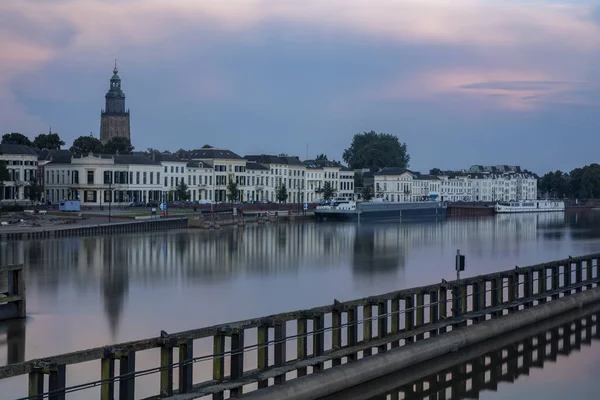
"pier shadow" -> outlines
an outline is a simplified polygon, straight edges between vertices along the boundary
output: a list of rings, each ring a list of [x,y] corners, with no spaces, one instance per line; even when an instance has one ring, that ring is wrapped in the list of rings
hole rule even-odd
[[[419,364],[415,366],[351,388],[322,398],[322,400],[356,400],[360,399],[379,400],[388,398],[397,399],[477,399],[485,391],[497,391],[500,383],[514,383],[519,377],[528,375],[533,368],[543,369],[545,364],[556,362],[559,355],[566,356],[600,339],[600,305],[587,308],[587,316],[583,310],[574,319],[564,316],[543,322],[543,326],[526,328],[506,335],[501,338],[487,341],[460,351]]]

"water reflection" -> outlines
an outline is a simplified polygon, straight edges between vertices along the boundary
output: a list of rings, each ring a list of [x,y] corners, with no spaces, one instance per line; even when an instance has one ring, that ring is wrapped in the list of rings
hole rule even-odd
[[[5,321],[0,324],[0,349],[5,348],[6,350],[6,364],[21,362],[25,361],[25,351],[26,327],[27,319],[17,319],[13,320]]]
[[[478,399],[487,391],[497,391],[501,383],[513,383],[523,376],[529,376],[533,369],[543,369],[545,364],[557,362],[558,356],[569,356],[573,351],[580,350],[582,345],[591,346],[593,341],[600,339],[600,306],[596,304],[572,317],[564,316],[542,322],[543,326],[526,328],[509,334],[502,338],[498,338],[476,345],[454,354],[445,356],[423,363],[409,371],[398,372],[326,397],[322,400],[355,400],[362,399],[376,400],[389,399]],[[528,387],[521,398],[530,398],[533,393]],[[552,398],[552,394],[546,393],[541,398]]]
[[[70,329],[85,331],[84,317],[92,318],[98,328],[106,328],[106,332],[90,336],[89,341],[79,345],[64,343],[61,352],[79,349],[83,346],[105,344],[147,336],[151,333],[140,332],[145,324],[157,330],[169,327],[171,331],[319,305],[337,298],[345,300],[453,278],[452,263],[456,248],[460,247],[468,258],[468,274],[481,273],[588,252],[587,247],[596,247],[594,241],[586,243],[586,251],[577,251],[568,241],[600,237],[600,214],[567,216],[563,213],[508,214],[487,218],[462,220],[450,219],[435,223],[375,224],[324,224],[302,223],[244,227],[214,231],[184,231],[113,236],[72,238],[0,243],[0,263],[23,262],[26,266],[29,314],[35,316],[52,316],[43,329],[66,330],[62,323],[71,323]],[[188,303],[194,319],[179,317],[171,311],[183,302]],[[50,344],[34,342],[35,350],[27,356],[52,353]],[[142,316],[152,306],[152,320]],[[6,343],[0,341],[0,355]]]

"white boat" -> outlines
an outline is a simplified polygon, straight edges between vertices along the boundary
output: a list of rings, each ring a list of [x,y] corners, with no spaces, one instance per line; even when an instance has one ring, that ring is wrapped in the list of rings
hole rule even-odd
[[[563,201],[557,200],[523,200],[519,201],[501,202],[495,204],[494,209],[496,213],[512,213],[535,212],[552,212],[565,211],[565,205]]]

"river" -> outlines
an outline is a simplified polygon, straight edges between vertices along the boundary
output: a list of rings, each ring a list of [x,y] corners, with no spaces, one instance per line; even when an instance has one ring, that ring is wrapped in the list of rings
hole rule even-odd
[[[335,298],[342,301],[455,278],[454,257],[458,248],[467,257],[464,277],[600,251],[600,213],[546,213],[542,214],[506,215],[474,219],[456,219],[427,223],[357,225],[352,223],[302,223],[250,226],[212,231],[179,231],[94,237],[67,238],[0,243],[0,263],[22,262],[26,265],[27,320],[0,323],[0,365],[103,345],[155,336],[162,330],[172,332],[332,303]],[[481,394],[481,398],[563,399],[566,393],[554,389],[557,384],[577,384],[582,388],[580,398],[600,388],[600,346],[594,342],[584,353],[575,352],[554,364],[520,378],[513,384],[500,384],[498,394]],[[24,377],[0,382],[1,399],[26,395],[26,381]],[[99,378],[99,366],[75,370],[67,379],[67,385]],[[146,393],[138,390],[138,394],[151,395],[158,391],[153,388]]]

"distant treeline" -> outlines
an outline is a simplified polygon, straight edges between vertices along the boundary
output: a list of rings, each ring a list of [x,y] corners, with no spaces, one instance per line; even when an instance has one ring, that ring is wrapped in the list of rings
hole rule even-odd
[[[600,165],[595,163],[583,167],[574,169],[569,173],[558,170],[554,172],[548,172],[538,180],[538,190],[544,196],[556,198],[600,198]]]

